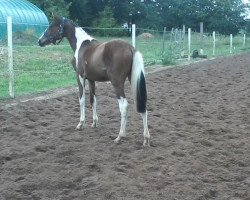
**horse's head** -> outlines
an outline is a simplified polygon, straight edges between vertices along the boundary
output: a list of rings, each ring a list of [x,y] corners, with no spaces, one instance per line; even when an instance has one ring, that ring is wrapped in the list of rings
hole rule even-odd
[[[52,22],[39,39],[38,42],[39,46],[41,46],[42,47],[52,43],[55,44],[56,44],[59,39],[59,41],[58,43],[63,39],[64,35],[64,26],[66,19],[62,17],[59,17],[55,16]]]

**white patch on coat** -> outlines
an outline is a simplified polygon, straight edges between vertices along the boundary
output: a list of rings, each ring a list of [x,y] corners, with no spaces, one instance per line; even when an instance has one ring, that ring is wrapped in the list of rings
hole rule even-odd
[[[80,108],[80,122],[79,124],[83,125],[85,121],[85,89],[84,84],[84,80],[79,74],[79,79],[83,89],[82,94],[82,98],[81,96],[79,100]]]
[[[77,41],[76,44],[76,50],[74,56],[76,60],[76,67],[78,67],[78,58],[79,52],[82,42],[88,40],[92,41],[94,39],[89,35],[80,27],[75,27],[75,36]]]
[[[85,91],[84,84],[84,80],[79,74],[79,79],[81,84]]]
[[[120,97],[120,99],[118,99],[119,107],[121,115],[121,124],[119,134],[117,138],[116,137],[115,142],[119,142],[121,138],[126,136],[126,129],[127,117],[127,113],[128,103],[126,99],[127,98]]]
[[[93,122],[92,127],[96,127],[97,126],[98,118],[96,109],[97,105],[96,97],[94,94],[94,99],[92,108],[93,110]]]
[[[150,146],[150,141],[149,143],[150,136],[148,128],[147,119],[147,115],[148,115],[147,111],[143,113],[141,113],[141,116],[143,120],[143,124],[144,130],[143,134],[144,138],[144,142],[143,145],[146,146]]]

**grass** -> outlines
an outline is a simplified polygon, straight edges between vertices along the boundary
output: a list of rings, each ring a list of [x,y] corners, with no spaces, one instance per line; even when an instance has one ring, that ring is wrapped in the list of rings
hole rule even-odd
[[[22,95],[28,93],[35,93],[49,90],[61,87],[76,85],[75,73],[71,65],[71,61],[73,53],[67,41],[65,40],[59,45],[42,48],[36,45],[28,46],[20,46],[14,45],[13,54],[14,58],[15,90],[15,96]],[[179,45],[182,43],[176,44],[170,43],[170,35],[167,35],[165,46],[165,53],[162,52],[162,36],[156,34],[154,38],[140,39],[142,38],[136,40],[136,46],[142,53],[144,57],[145,63],[148,66],[155,64],[171,65],[177,63],[176,58],[180,57],[180,53],[181,49],[187,55],[187,43],[183,46]],[[8,91],[8,82],[9,82],[7,66],[7,50],[5,49],[0,55],[0,99],[4,99],[9,98]],[[229,37],[220,36],[217,38],[216,51],[216,56],[223,56],[229,54]],[[242,37],[238,36],[234,38],[234,43],[233,54],[238,54],[246,51],[250,51],[250,39],[247,37],[246,45],[243,49],[243,45]],[[212,56],[212,36],[207,36],[204,40],[204,54],[208,55],[208,58]],[[199,50],[199,34],[192,34],[192,51],[196,49]],[[112,38],[96,38],[101,41],[106,41]],[[130,42],[131,38],[121,38],[124,40]]]
[[[72,85],[76,83],[74,70],[71,66],[72,51],[69,46],[61,45],[63,46],[50,46],[43,48],[36,46],[16,46],[13,50],[13,54],[14,60],[13,60],[15,79],[15,96],[27,93],[41,92],[60,87],[64,87]],[[0,87],[1,89],[0,98],[6,98],[8,95],[8,82],[7,61],[6,57],[1,64],[0,69],[0,73],[4,74],[0,79]]]

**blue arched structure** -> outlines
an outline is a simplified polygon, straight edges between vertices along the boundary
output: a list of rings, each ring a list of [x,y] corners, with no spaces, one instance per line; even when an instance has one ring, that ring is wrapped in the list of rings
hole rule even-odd
[[[0,39],[6,37],[7,29],[7,17],[10,16],[12,17],[13,28],[13,32],[18,31],[24,31],[28,29],[30,29],[34,30],[35,34],[39,35],[45,30],[48,25],[48,20],[46,16],[43,11],[38,8],[38,7],[26,0],[1,0],[0,3]]]

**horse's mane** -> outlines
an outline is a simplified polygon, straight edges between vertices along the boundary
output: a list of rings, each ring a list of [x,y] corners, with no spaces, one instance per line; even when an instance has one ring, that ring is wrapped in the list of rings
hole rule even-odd
[[[81,27],[72,20],[64,17],[62,17],[62,22],[63,20],[65,24],[65,22],[70,22],[72,24],[76,27]]]

